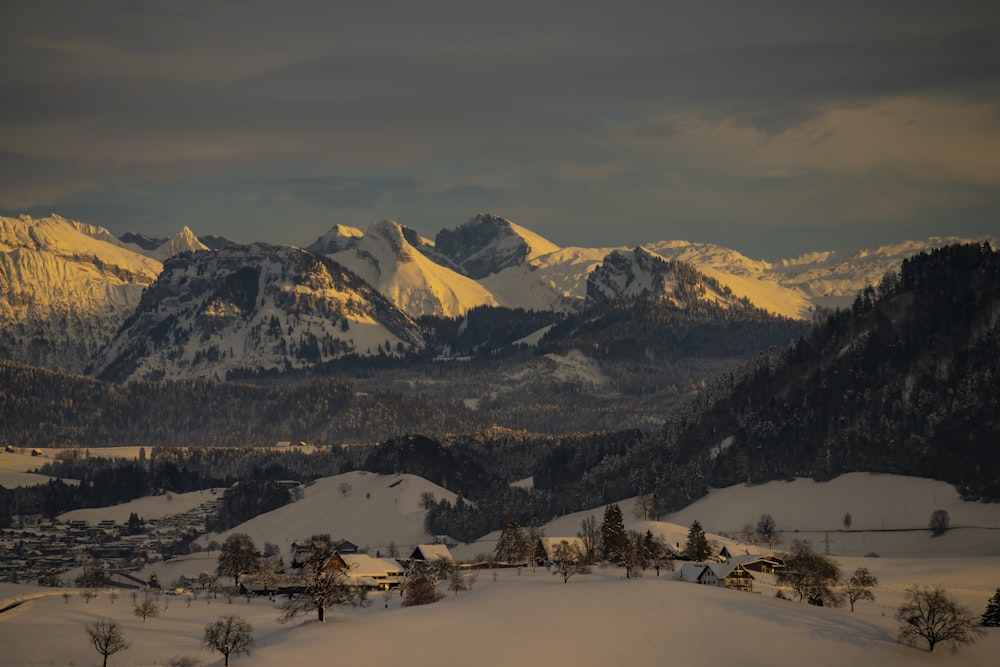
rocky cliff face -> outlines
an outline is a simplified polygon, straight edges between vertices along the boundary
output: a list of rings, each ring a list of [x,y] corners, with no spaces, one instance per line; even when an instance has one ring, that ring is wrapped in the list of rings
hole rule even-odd
[[[480,214],[453,230],[443,230],[436,235],[435,242],[436,252],[445,257],[464,274],[473,279],[480,279],[508,268],[523,264],[526,260],[558,250],[558,246],[508,220],[492,214]]]
[[[82,372],[96,352],[109,342],[117,330],[139,303],[143,290],[154,282],[161,269],[160,262],[129,249],[103,228],[71,221],[55,216],[37,219],[23,216],[19,218],[0,218],[0,356],[20,362],[77,373]]]

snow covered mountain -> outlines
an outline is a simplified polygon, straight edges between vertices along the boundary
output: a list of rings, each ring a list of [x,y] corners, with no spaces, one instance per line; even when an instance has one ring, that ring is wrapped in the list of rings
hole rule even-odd
[[[165,263],[161,275],[142,297],[135,312],[109,346],[102,351],[90,372],[110,380],[146,379],[221,378],[309,368],[348,355],[400,354],[421,349],[425,343],[415,323],[361,279],[330,259],[295,247],[258,244],[180,255]]]
[[[0,219],[0,356],[20,362],[81,373],[95,353],[106,344],[139,303],[143,290],[155,280],[161,269],[160,262],[137,252],[119,241],[106,229],[53,216],[37,219],[26,216]]]
[[[587,284],[587,305],[596,305],[607,303],[619,298],[638,297],[657,297],[667,300],[675,307],[682,310],[689,310],[699,301],[713,303],[725,307],[737,304],[739,300],[725,287],[683,262],[667,260],[645,249],[639,247],[630,251],[615,250],[606,257],[603,263],[589,274]]]
[[[457,317],[474,307],[482,305],[497,305],[497,301],[489,291],[477,282],[429,259],[412,244],[410,238],[427,248],[431,243],[390,220],[382,220],[371,225],[363,235],[353,228],[335,227],[310,247],[314,249],[342,248],[326,254],[360,276],[398,307],[412,317],[427,315]]]
[[[240,246],[220,237],[207,245],[186,228],[169,240],[129,234],[118,240],[106,229],[60,218],[0,218],[0,357],[77,373],[91,367],[110,377],[155,376],[186,377],[300,368],[353,353],[363,356],[421,348],[423,341],[410,319],[428,314],[457,317],[482,304],[573,314],[602,299],[654,292],[677,300],[675,277],[661,267],[679,261],[718,282],[700,286],[705,299],[743,298],[772,313],[807,320],[816,307],[849,305],[859,291],[899,268],[903,259],[921,251],[973,239],[935,237],[842,254],[823,251],[772,262],[752,259],[721,245],[661,240],[635,248],[562,248],[512,221],[490,214],[480,214],[452,230],[442,230],[433,241],[394,221],[378,221],[364,230],[338,224],[309,247],[328,261],[320,261],[310,252],[261,245]],[[241,269],[256,272],[261,303],[209,299],[209,292],[246,278]],[[172,269],[140,304],[142,291],[155,283],[163,267],[160,257]],[[105,350],[126,320],[130,326]]]
[[[172,237],[164,239],[153,239],[143,234],[131,233],[123,236],[120,240],[129,245],[139,253],[144,254],[162,262],[183,252],[210,250],[208,246],[201,242],[188,227],[184,226],[180,232]]]
[[[338,224],[333,227],[326,233],[318,238],[308,249],[318,254],[329,255],[353,248],[356,246],[360,238],[364,237],[364,232],[357,228]]]
[[[437,253],[451,261],[460,272],[474,279],[481,279],[504,269],[520,265],[531,259],[559,250],[558,246],[529,230],[501,217],[491,214],[480,214],[453,230],[442,230],[435,237],[435,249]]]

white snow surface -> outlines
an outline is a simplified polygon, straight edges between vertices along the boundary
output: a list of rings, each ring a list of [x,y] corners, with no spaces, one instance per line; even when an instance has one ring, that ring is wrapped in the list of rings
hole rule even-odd
[[[808,664],[814,667],[932,665],[993,666],[1000,651],[1000,631],[990,628],[980,642],[953,655],[944,647],[933,654],[897,643],[894,613],[910,585],[940,585],[978,616],[1000,580],[1000,555],[989,553],[963,529],[954,529],[952,554],[934,554],[934,541],[924,530],[921,538],[930,551],[906,558],[833,556],[847,574],[864,565],[879,579],[875,602],[861,601],[853,613],[846,608],[821,608],[774,598],[775,582],[767,575],[757,576],[754,595],[682,582],[647,571],[642,578],[626,580],[618,567],[596,568],[591,575],[577,575],[566,582],[544,569],[477,571],[472,590],[455,595],[441,586],[444,599],[430,606],[403,608],[397,595],[371,594],[368,607],[334,607],[324,625],[307,616],[288,625],[278,624],[276,604],[266,599],[199,599],[189,604],[184,596],[162,596],[159,616],[144,623],[133,615],[128,592],[123,590],[114,604],[105,591],[88,604],[76,594],[64,602],[58,590],[19,585],[0,585],[0,609],[17,600],[27,601],[0,614],[3,664],[100,665],[82,627],[101,617],[117,619],[132,647],[110,658],[112,666],[164,664],[175,656],[191,656],[208,665],[222,665],[221,656],[200,649],[205,625],[228,613],[244,617],[253,627],[257,647],[253,655],[233,657],[232,665],[248,667],[279,664],[328,665],[333,655],[340,664],[440,666],[534,664],[581,665],[720,665],[763,666]],[[825,483],[780,483],[792,490],[795,515],[806,521],[813,507],[819,523],[845,499],[845,486],[874,504],[913,503],[939,489],[936,482],[883,475],[858,475]],[[779,498],[746,496],[769,485],[718,490],[728,503],[693,505],[704,524],[739,525],[759,501]],[[306,532],[345,533],[355,506],[304,506],[297,502]],[[395,476],[332,477],[329,483],[351,482],[355,504],[378,500],[363,498],[362,488],[384,491]],[[620,503],[628,526],[683,538],[687,529],[682,525],[634,520],[626,500]],[[600,520],[603,507],[550,522],[544,529],[547,537],[575,536],[581,518],[592,513]],[[191,572],[213,571],[216,559],[202,552],[159,567],[185,564]],[[495,534],[473,545],[452,549],[457,558],[493,549]],[[973,510],[960,502],[951,505],[953,518]],[[426,487],[414,478],[399,498]],[[771,509],[779,524],[794,519]],[[394,504],[381,506],[389,517],[396,513]],[[985,504],[996,521],[999,507]],[[710,535],[733,549],[737,543]],[[167,568],[157,576],[170,582]],[[366,520],[381,523],[376,512]],[[304,520],[311,514],[315,531]]]
[[[570,312],[582,308],[586,293],[588,276],[614,248],[562,248],[547,254],[534,256],[524,263],[504,269],[479,281],[496,296],[501,305],[536,310],[553,310],[559,312]]]
[[[430,260],[407,241],[399,224],[390,220],[382,220],[371,225],[363,236],[349,248],[329,255],[333,259],[357,274],[410,316],[433,315],[457,317],[472,308],[483,305],[498,305],[497,301],[487,288],[473,280]]]

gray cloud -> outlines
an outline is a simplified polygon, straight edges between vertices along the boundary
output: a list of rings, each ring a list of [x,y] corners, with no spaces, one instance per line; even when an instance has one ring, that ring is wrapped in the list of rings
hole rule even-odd
[[[863,245],[865,235],[902,236],[979,230],[1000,211],[990,152],[1000,153],[1000,15],[990,2],[843,2],[821,7],[802,2],[621,3],[299,2],[14,2],[0,8],[0,83],[8,101],[0,109],[0,210],[56,210],[122,231],[144,222],[160,235],[199,219],[196,231],[306,244],[332,223],[356,224],[388,215],[430,234],[485,209],[507,215],[561,243],[636,243],[698,230],[721,243],[743,236],[747,253],[774,256],[768,236],[814,240],[813,245]],[[933,221],[947,218],[949,229],[933,229]]]

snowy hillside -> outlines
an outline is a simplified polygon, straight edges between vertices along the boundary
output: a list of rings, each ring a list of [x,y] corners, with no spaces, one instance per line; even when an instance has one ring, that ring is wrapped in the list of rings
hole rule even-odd
[[[159,262],[127,248],[105,229],[72,221],[56,216],[38,219],[24,216],[18,218],[0,218],[0,355],[11,360],[81,373],[90,358],[107,343],[138,303],[143,290],[155,280],[161,269]]]
[[[424,511],[421,505],[421,493],[431,493],[436,500],[456,501],[456,494],[424,479],[409,474],[389,476],[358,471],[321,479],[304,489],[304,497],[300,500],[253,519],[226,533],[205,535],[198,540],[203,546],[213,539],[221,543],[232,532],[248,533],[258,545],[268,542],[278,545],[285,554],[293,541],[301,542],[316,533],[329,533],[333,539],[347,539],[374,554],[377,550],[385,554],[391,541],[401,550],[432,541],[433,537],[425,532],[423,523]]]
[[[457,317],[473,307],[484,305],[497,305],[497,301],[489,291],[477,282],[428,259],[404,237],[404,229],[397,223],[389,219],[373,223],[362,237],[349,237],[355,240],[345,249],[328,254],[331,258],[345,266],[365,280],[403,311],[414,318],[424,315]],[[335,229],[312,246],[336,247],[333,239],[348,235]]]
[[[613,249],[607,248],[563,248],[544,255],[536,256],[523,263],[503,269],[480,280],[496,297],[503,306],[539,310],[550,310],[558,312],[572,312],[583,308],[589,274],[602,263],[604,259]]]

